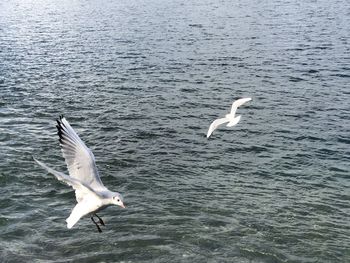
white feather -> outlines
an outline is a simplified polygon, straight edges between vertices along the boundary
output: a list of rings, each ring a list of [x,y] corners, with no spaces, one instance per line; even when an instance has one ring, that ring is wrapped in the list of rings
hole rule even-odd
[[[57,127],[63,154],[69,172],[69,176],[48,167],[48,166],[34,158],[37,163],[55,176],[59,180],[73,187],[76,196],[77,204],[73,209],[70,215],[66,220],[68,228],[71,228],[77,223],[81,217],[91,214],[92,215],[98,211],[110,205],[115,204],[124,207],[122,196],[119,193],[108,190],[103,184],[98,173],[93,153],[86,146],[73,129],[65,118],[61,117],[58,121]]]
[[[228,122],[227,127],[231,127],[235,125],[240,121],[241,117],[242,116],[235,116],[236,111],[238,107],[247,102],[251,100],[251,98],[241,98],[243,99],[236,100],[232,105],[231,112],[228,114],[226,114],[225,118],[216,119],[216,120],[212,122],[208,130],[207,135],[207,137],[208,139],[213,132],[218,126],[227,122]]]
[[[209,138],[213,131],[220,125],[225,123],[229,121],[227,118],[219,118],[221,119],[217,119],[212,122],[210,126],[207,134],[207,138]]]

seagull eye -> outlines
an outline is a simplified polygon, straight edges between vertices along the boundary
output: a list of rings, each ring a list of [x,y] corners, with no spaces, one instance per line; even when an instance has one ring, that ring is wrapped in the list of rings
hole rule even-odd
[[[119,200],[121,199],[117,199],[117,202],[121,201]]]

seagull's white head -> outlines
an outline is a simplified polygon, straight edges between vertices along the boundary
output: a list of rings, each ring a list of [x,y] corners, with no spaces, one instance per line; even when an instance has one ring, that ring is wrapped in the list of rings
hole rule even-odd
[[[119,206],[123,208],[125,208],[123,201],[123,199],[122,195],[118,193],[114,193],[112,197],[112,203]]]

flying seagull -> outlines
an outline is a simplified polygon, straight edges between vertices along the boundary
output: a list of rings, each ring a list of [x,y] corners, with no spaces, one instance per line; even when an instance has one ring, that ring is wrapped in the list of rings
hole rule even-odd
[[[228,114],[226,114],[225,118],[216,119],[216,120],[212,122],[210,126],[207,134],[207,138],[209,138],[212,133],[218,126],[227,122],[228,122],[227,127],[231,127],[237,124],[240,120],[241,116],[235,116],[235,113],[238,107],[247,102],[251,100],[251,98],[241,98],[243,99],[239,99],[233,102],[231,110],[232,111]]]
[[[103,184],[101,180],[95,163],[95,159],[93,154],[90,150],[79,137],[78,135],[63,116],[61,116],[57,121],[57,127],[62,153],[69,171],[69,175],[53,170],[43,163],[33,158],[37,163],[55,176],[59,180],[64,182],[74,189],[77,202],[70,215],[66,220],[67,224],[67,228],[71,229],[79,220],[82,217],[88,215],[96,226],[99,232],[103,232],[98,224],[105,225],[102,219],[96,214],[101,210],[111,205],[117,205],[123,208],[125,208],[121,194],[108,190]],[[94,221],[94,216],[98,217],[98,222]]]

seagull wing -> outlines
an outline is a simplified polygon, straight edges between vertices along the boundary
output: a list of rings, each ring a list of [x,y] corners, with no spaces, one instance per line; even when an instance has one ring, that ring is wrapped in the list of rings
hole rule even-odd
[[[241,98],[243,99],[239,99],[233,102],[230,114],[233,115],[234,115],[238,107],[251,100],[251,98]]]
[[[77,134],[64,117],[60,117],[57,121],[58,125],[56,126],[58,130],[59,139],[63,156],[67,165],[69,172],[70,177],[74,178],[96,190],[106,190],[99,176],[95,161],[94,155],[88,147],[84,143]]]
[[[75,191],[77,201],[80,202],[84,197],[89,195],[95,197],[95,198],[99,198],[99,196],[95,193],[93,189],[76,179],[68,176],[49,167],[43,163],[37,160],[33,157],[34,160],[42,167],[52,174],[60,181],[62,181],[70,186],[72,186]]]
[[[207,138],[209,138],[213,131],[220,125],[224,123],[228,122],[227,118],[219,118],[221,119],[216,119],[216,120],[212,122],[210,126],[207,134]]]

